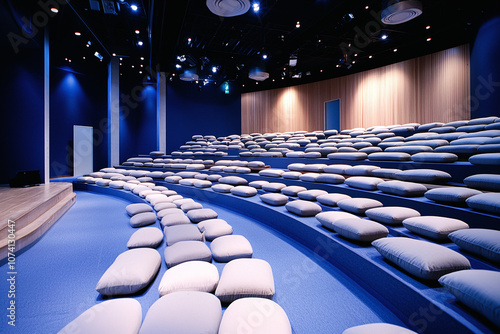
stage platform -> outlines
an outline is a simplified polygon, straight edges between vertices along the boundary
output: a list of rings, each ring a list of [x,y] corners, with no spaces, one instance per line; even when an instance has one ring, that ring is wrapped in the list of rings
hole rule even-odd
[[[76,197],[71,183],[57,182],[30,187],[18,188],[0,187],[0,261],[6,258],[8,253],[9,240],[14,240],[15,244],[10,241],[10,246],[14,246],[16,252],[36,241],[41,236],[74,204]]]

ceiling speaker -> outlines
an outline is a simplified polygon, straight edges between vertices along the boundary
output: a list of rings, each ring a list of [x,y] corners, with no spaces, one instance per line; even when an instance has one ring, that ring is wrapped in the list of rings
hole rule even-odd
[[[411,20],[417,17],[422,14],[422,3],[417,0],[401,0],[403,1],[392,0],[384,3],[382,12],[381,19],[384,24],[393,25],[400,24]]]
[[[223,17],[232,17],[242,15],[246,13],[250,9],[250,4],[249,0],[207,0],[206,4],[209,10],[216,15]]]

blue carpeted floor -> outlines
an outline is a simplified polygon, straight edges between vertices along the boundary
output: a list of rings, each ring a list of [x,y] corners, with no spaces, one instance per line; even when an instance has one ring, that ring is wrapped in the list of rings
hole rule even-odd
[[[88,192],[77,191],[77,202],[36,244],[17,256],[17,289],[16,293],[17,315],[16,328],[8,326],[4,315],[0,327],[0,333],[55,333],[88,308],[102,301],[102,297],[95,291],[95,285],[103,273],[120,253],[127,250],[126,241],[135,230],[129,225],[125,208],[130,202],[116,197]],[[251,242],[254,252],[254,258],[260,258],[269,262],[273,270],[276,292],[273,300],[282,306],[289,317],[294,333],[340,333],[348,327],[373,322],[387,322],[399,325],[404,324],[381,303],[366,292],[339,270],[296,242],[257,222],[221,207],[198,201],[208,208],[213,209],[234,228],[234,234],[242,234]],[[153,284],[143,293],[134,297],[141,303],[144,317],[150,306],[159,298],[158,285],[166,269],[164,262]],[[1,289],[4,311],[7,306],[7,282],[2,278]],[[215,263],[221,273],[224,264]],[[1,270],[6,276],[7,266],[3,264]],[[158,250],[163,258],[164,244]]]

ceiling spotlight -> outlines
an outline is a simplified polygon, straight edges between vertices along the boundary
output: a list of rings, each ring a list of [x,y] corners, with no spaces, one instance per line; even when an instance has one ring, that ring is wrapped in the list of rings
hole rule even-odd
[[[142,74],[142,71],[139,71],[139,74]]]
[[[215,73],[217,73],[218,70],[217,66],[213,66],[212,68],[212,72]]]
[[[396,47],[393,51],[393,52],[397,52],[398,50]]]
[[[58,13],[59,9],[58,11],[58,8],[54,7],[52,7],[50,8],[51,12],[56,13]]]
[[[176,69],[180,69],[183,67],[179,64],[177,64],[175,65]]]
[[[296,28],[300,28],[300,21],[297,21],[296,24]]]
[[[428,25],[426,26],[426,30],[428,30],[432,27],[429,25]]]
[[[138,6],[134,4],[130,5],[130,7],[133,11],[137,11],[138,10]]]
[[[267,54],[263,54],[262,57],[264,60],[268,58],[268,55]]]
[[[140,34],[140,30],[135,30],[135,34]]]
[[[143,44],[143,42],[142,41],[138,41],[137,44],[137,45],[142,46]]]
[[[142,64],[140,64],[141,69],[143,67],[145,66]]]
[[[121,61],[124,59],[121,57],[118,59]]]
[[[100,53],[96,51],[94,54],[94,56],[98,58],[98,59],[102,61],[103,57]]]
[[[133,65],[131,65],[131,68],[135,68],[135,66]]]
[[[144,57],[140,57],[140,60],[144,61]]]
[[[187,39],[188,44],[190,44],[192,41],[192,39],[190,38]]]
[[[431,38],[429,38],[431,37],[427,38],[427,42],[431,41]]]
[[[368,58],[371,59],[374,57],[371,55],[370,54]]]
[[[81,36],[81,32],[76,31],[74,34],[76,35],[74,36]]]
[[[370,8],[369,7],[367,4],[365,7],[366,10]]]
[[[388,37],[389,36],[385,34],[384,33],[381,37],[382,40],[386,40]]]
[[[260,6],[259,3],[255,2],[256,3],[253,3],[252,7],[254,11],[254,12],[258,12],[260,10]]]
[[[87,57],[83,56],[83,60],[87,59],[85,58]]]

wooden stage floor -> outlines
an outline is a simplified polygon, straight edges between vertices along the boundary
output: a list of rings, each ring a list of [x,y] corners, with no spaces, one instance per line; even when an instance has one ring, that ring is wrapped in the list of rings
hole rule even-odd
[[[21,188],[16,188],[0,187],[0,260],[4,259],[8,252],[7,245],[14,246],[16,252],[34,242],[57,221],[57,219],[73,205],[76,199],[72,184],[64,182],[55,182],[31,187]],[[15,239],[15,243],[11,242]]]

